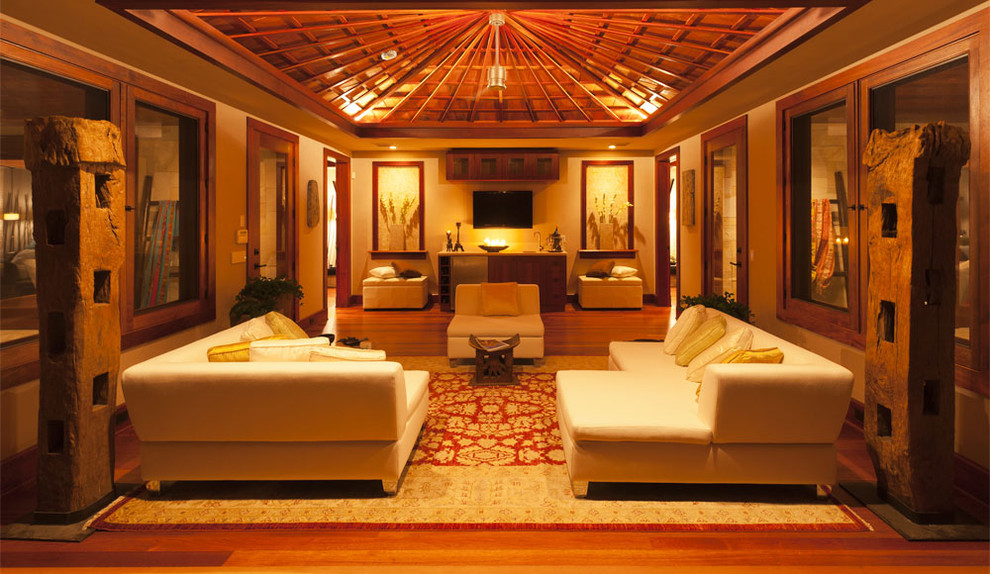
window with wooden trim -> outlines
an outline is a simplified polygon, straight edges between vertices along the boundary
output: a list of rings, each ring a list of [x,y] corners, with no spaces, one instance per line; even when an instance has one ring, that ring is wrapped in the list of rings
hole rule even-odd
[[[957,211],[956,384],[984,395],[988,394],[988,349],[990,318],[988,265],[988,209],[990,202],[984,159],[989,142],[986,115],[979,112],[989,97],[979,71],[988,25],[975,18],[964,20],[782,100],[777,105],[781,240],[779,252],[778,318],[860,348],[864,345],[864,318],[868,262],[861,237],[865,237],[865,180],[867,172],[860,159],[873,129],[896,130],[940,120],[968,131],[972,146],[969,163],[961,171]]]
[[[784,248],[785,265],[779,310],[780,318],[853,345],[861,337],[860,302],[866,300],[860,294],[861,224],[865,225],[865,212],[858,208],[863,204],[858,195],[856,154],[855,91],[849,85],[783,109],[783,151],[787,169],[782,200],[786,236]]]
[[[177,91],[165,94],[129,86],[125,89],[128,171],[127,194],[128,256],[124,274],[127,282],[122,317],[125,344],[142,341],[213,319],[216,314],[211,286],[212,267],[208,265],[209,224],[211,212],[208,160],[211,149],[207,136],[214,111],[213,103]]]
[[[3,212],[18,210],[18,226],[4,224],[5,249],[16,245],[7,236],[29,242],[30,176],[19,157],[23,135],[23,120],[32,116],[61,115],[109,120],[121,129],[127,162],[127,257],[122,270],[125,283],[121,296],[122,344],[125,348],[215,319],[213,249],[209,232],[213,223],[212,135],[215,122],[215,107],[213,103],[71,47],[56,43],[7,21],[2,46],[2,152]],[[0,330],[4,330],[0,362],[3,388],[35,380],[38,375],[38,348],[36,336],[8,337],[7,330],[36,331],[36,305],[32,294],[26,293],[30,275],[25,246],[17,245],[25,272],[9,273],[5,264]],[[174,201],[169,254],[138,242],[136,221],[140,200],[148,204],[146,223],[153,228],[158,214],[150,213],[164,201]],[[149,295],[140,285],[149,285],[148,255],[157,253],[160,265],[151,267],[152,275],[158,272],[158,293]],[[17,283],[21,297],[7,300],[7,283]],[[44,51],[57,49],[57,54],[49,55]]]

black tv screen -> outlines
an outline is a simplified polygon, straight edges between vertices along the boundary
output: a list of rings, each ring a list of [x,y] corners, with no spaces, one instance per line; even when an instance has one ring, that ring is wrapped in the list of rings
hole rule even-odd
[[[473,196],[473,228],[533,228],[533,212],[532,191],[474,191]]]

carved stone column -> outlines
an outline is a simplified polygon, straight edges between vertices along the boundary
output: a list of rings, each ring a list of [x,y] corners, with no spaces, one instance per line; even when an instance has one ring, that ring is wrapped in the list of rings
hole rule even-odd
[[[109,122],[59,117],[30,119],[25,134],[25,164],[32,173],[37,269],[41,377],[38,439],[37,522],[70,523],[84,518],[113,498],[113,427],[120,353],[119,270],[124,258],[124,158],[119,129]]]
[[[953,514],[954,390],[954,310],[956,294],[956,207],[960,169],[969,157],[970,143],[964,131],[941,122],[895,132],[873,131],[863,159],[869,170],[867,183],[869,268],[866,349],[865,431],[867,446],[876,471],[878,494],[917,522],[948,522]]]

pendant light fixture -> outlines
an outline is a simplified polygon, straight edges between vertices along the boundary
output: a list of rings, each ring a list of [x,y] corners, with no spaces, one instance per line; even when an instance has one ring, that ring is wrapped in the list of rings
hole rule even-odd
[[[494,12],[489,15],[489,24],[495,28],[495,57],[494,64],[488,70],[488,82],[487,86],[489,89],[502,90],[506,89],[506,69],[499,64],[500,40],[499,28],[505,23],[503,12]]]

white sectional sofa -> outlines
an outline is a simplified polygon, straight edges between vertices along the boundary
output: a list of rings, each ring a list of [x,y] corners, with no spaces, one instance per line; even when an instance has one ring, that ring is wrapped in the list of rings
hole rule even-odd
[[[534,284],[519,284],[517,292],[519,315],[511,316],[482,316],[481,295],[481,286],[477,284],[462,284],[457,286],[455,294],[455,314],[447,328],[447,355],[449,359],[474,359],[476,350],[469,345],[469,336],[473,334],[480,338],[507,338],[516,334],[520,334],[520,343],[514,350],[514,357],[539,359],[544,357],[544,327],[540,314],[540,303],[539,286]]]
[[[385,491],[394,494],[401,474],[411,454],[428,409],[428,372],[404,370],[398,363],[385,361],[353,362],[207,362],[207,348],[239,341],[241,333],[252,324],[248,322],[225,330],[129,368],[122,374],[122,389],[133,426],[141,443],[141,478],[148,482],[192,480],[381,480]]]
[[[728,332],[744,326],[753,329],[752,349],[779,347],[785,355],[782,364],[711,364],[705,370],[698,395],[698,384],[686,380],[687,367],[677,366],[673,356],[662,352],[663,343],[611,342],[608,371],[561,371],[557,373],[558,416],[567,466],[575,496],[585,496],[589,482],[726,483],[781,484],[833,484],[836,478],[835,444],[847,412],[854,378],[846,368],[725,314]],[[721,313],[708,309],[709,316]]]

